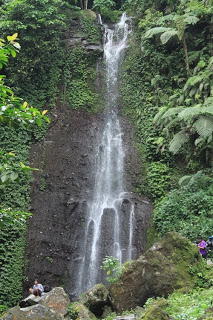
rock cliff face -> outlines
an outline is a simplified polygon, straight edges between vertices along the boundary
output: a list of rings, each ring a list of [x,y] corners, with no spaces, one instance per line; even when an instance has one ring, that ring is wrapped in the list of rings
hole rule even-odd
[[[75,298],[74,284],[78,275],[78,264],[81,254],[81,246],[84,234],[85,218],[88,207],[88,201],[92,196],[94,181],[94,161],[96,144],[103,125],[104,115],[72,110],[61,106],[54,110],[55,117],[44,141],[31,147],[31,165],[44,171],[36,174],[35,172],[31,190],[32,208],[33,217],[30,219],[27,240],[26,259],[30,260],[26,275],[28,279],[25,283],[25,291],[32,283],[35,277],[41,282],[52,287],[63,285],[71,298]],[[136,149],[133,126],[124,118],[122,121],[126,154],[125,163],[126,169],[125,180],[126,188],[129,192],[128,197],[123,204],[123,214],[128,208],[130,198],[135,204],[135,227],[137,236],[132,240],[135,249],[134,256],[136,259],[145,249],[146,230],[149,224],[152,209],[152,205],[148,199],[140,197],[134,193],[134,186],[137,182],[141,164],[140,157]]]
[[[86,216],[93,195],[95,171],[94,166],[97,143],[103,130],[105,115],[103,110],[98,113],[90,113],[86,111],[79,111],[59,105],[53,112],[53,119],[44,141],[32,146],[31,153],[31,166],[42,169],[41,173],[35,172],[31,192],[33,218],[30,219],[27,240],[26,258],[29,262],[26,274],[28,279],[25,283],[25,292],[36,277],[45,285],[52,287],[63,286],[73,300],[77,298],[76,289],[74,284],[78,283],[79,267],[84,249],[83,241],[84,237]],[[133,127],[128,120],[120,116],[123,135],[123,142],[125,153],[124,188],[126,195],[121,205],[122,209],[122,236],[124,247],[127,247],[129,227],[125,225],[125,218],[129,214],[131,203],[135,206],[134,236],[132,240],[133,252],[133,258],[137,258],[145,250],[146,238],[146,231],[149,224],[152,209],[152,205],[148,199],[138,196],[134,191],[138,181],[139,173],[141,169],[141,159],[136,146]],[[74,33],[68,43],[68,50],[76,45],[76,41],[90,52],[89,43],[83,38],[78,38],[74,27]],[[110,224],[105,229],[104,239],[102,245],[103,258],[106,247],[110,242]],[[97,91],[102,87],[99,77],[96,81]],[[98,60],[101,51],[99,49]],[[79,26],[75,25],[77,31]],[[93,50],[98,51],[97,47]]]

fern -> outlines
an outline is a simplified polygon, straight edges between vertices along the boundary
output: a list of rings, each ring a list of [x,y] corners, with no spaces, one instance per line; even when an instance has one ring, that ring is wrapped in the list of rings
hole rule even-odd
[[[187,142],[189,141],[189,134],[183,130],[181,131],[174,135],[174,136],[171,142],[170,141],[169,151],[173,153],[173,154],[177,154],[182,146]]]
[[[176,35],[178,35],[178,31],[174,29],[170,29],[172,30],[169,30],[163,33],[160,37],[162,44],[166,44],[170,39],[172,37]]]
[[[184,19],[185,23],[195,25],[199,20],[200,19],[193,15],[186,15],[186,17]]]
[[[201,116],[200,116],[198,120],[193,124],[193,126],[201,137],[206,138],[212,135],[213,131],[213,117]]]
[[[160,24],[165,22],[172,21],[177,20],[175,19],[179,16],[176,14],[171,13],[171,14],[166,15],[160,18],[157,23]]]
[[[181,177],[178,182],[179,186],[181,186],[182,187],[187,185],[191,179],[191,175],[187,175],[182,177]]]
[[[178,115],[179,118],[182,119],[187,120],[189,118],[193,118],[191,117],[197,116],[202,114],[202,106],[203,105],[199,104],[192,107],[188,107],[182,110]]]
[[[165,112],[162,118],[164,119],[165,118],[175,116],[178,114],[179,114],[180,111],[183,110],[184,107],[183,106],[179,106],[177,107],[171,108],[167,111]]]
[[[157,114],[155,116],[153,120],[153,122],[155,125],[159,125],[159,124],[161,121],[162,116],[164,113],[168,108],[169,107],[163,106],[165,107],[161,107]]]
[[[172,28],[164,27],[157,27],[147,30],[144,36],[145,39],[150,38],[151,38],[155,35],[169,31],[173,30]]]

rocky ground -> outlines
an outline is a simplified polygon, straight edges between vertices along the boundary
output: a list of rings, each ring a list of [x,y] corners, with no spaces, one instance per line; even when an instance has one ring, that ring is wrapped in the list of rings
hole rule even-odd
[[[25,300],[21,301],[20,305],[10,309],[7,313],[0,317],[1,320],[22,320],[27,319],[38,320],[42,319],[49,320],[75,319],[90,320],[94,320],[100,318],[105,318],[110,315],[110,319],[121,320],[170,320],[174,319],[165,311],[165,306],[169,304],[165,298],[175,290],[184,293],[195,287],[195,284],[204,265],[201,257],[196,247],[185,238],[175,233],[167,233],[164,238],[155,244],[143,255],[138,259],[129,264],[115,283],[107,290],[103,284],[96,285],[80,297],[77,302],[71,304],[68,295],[65,293],[63,288],[55,288],[51,291],[40,298],[36,298],[32,295]],[[206,308],[205,313],[200,317],[195,319],[200,319],[213,320],[213,308]],[[150,297],[163,297],[154,301],[149,308],[144,309],[144,304]],[[194,272],[189,272],[189,268],[198,271]]]

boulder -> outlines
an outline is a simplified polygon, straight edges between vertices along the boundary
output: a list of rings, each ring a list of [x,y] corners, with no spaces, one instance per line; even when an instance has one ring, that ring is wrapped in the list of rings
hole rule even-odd
[[[25,299],[20,302],[20,306],[15,307],[11,309],[4,315],[0,319],[5,320],[22,320],[26,319],[39,320],[45,319],[46,320],[60,320],[64,319],[64,317],[68,312],[68,308],[70,301],[68,297],[63,288],[57,287],[50,291],[51,292],[46,293],[40,297],[36,297],[32,295]]]
[[[79,302],[75,302],[69,307],[69,311],[70,319],[87,320],[97,320],[97,319],[94,314],[90,312],[88,308],[86,306]]]
[[[70,303],[70,301],[68,297],[63,288],[59,287],[53,288],[50,292],[45,294],[39,302],[39,304],[40,304],[53,311],[62,316],[66,315],[67,314],[67,310]]]
[[[94,314],[98,317],[102,316],[102,315],[104,311],[107,306],[110,306],[109,296],[108,295],[109,293],[105,286],[102,284],[97,284],[85,293],[80,296],[79,302],[83,304]]]
[[[64,317],[48,309],[44,306],[39,304],[24,308],[15,307],[9,310],[8,313],[0,317],[1,320],[28,320],[26,319],[35,320],[60,320],[64,319]]]
[[[193,288],[198,272],[203,269],[202,260],[201,256],[198,251],[197,247],[188,240],[175,232],[170,232],[161,240],[155,244],[143,255],[137,260],[128,265],[120,277],[109,289],[111,302],[117,312],[121,312],[125,310],[133,309],[137,306],[143,306],[146,301],[150,297],[164,296],[166,297],[176,289],[179,289],[185,291]],[[197,272],[190,272],[191,269],[195,270]]]

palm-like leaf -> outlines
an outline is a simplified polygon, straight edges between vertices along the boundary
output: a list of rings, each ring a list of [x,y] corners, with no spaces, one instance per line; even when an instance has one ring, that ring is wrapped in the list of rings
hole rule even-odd
[[[173,154],[177,154],[180,149],[185,143],[189,141],[189,134],[184,130],[181,131],[174,135],[174,136],[171,142],[170,143],[169,149]]]
[[[178,115],[179,118],[182,119],[186,119],[191,118],[195,116],[199,115],[203,112],[201,112],[202,106],[201,104],[198,104],[192,107],[188,107],[183,109]]]
[[[212,135],[213,131],[213,117],[211,116],[200,116],[197,121],[193,124],[193,126],[201,137],[206,138]]]
[[[147,30],[144,36],[144,38],[151,38],[155,35],[169,31],[173,30],[172,28],[164,27],[154,27],[154,28]]]
[[[193,15],[189,15],[189,14],[185,16],[184,21],[188,24],[192,24],[192,25],[196,24],[199,20],[200,19]]]
[[[170,39],[172,37],[176,35],[178,35],[178,31],[174,29],[170,29],[172,30],[169,30],[163,33],[162,34],[160,37],[162,44],[166,44]]]
[[[191,179],[191,175],[186,175],[182,177],[181,177],[178,182],[178,184],[182,187],[188,184]]]
[[[162,117],[164,120],[164,118],[176,116],[180,112],[182,111],[184,107],[183,106],[179,106],[177,107],[171,108],[167,111],[166,111]]]
[[[208,115],[213,115],[213,106],[205,106],[203,108],[201,104],[199,104],[193,107],[190,107],[186,108],[179,113],[178,116],[181,119],[188,120],[186,119],[197,117],[201,115],[210,114]]]
[[[160,121],[162,118],[162,116],[164,113],[168,108],[167,106],[163,106],[165,107],[161,107],[157,114],[155,116],[153,120],[153,123],[156,125],[158,125]]]

